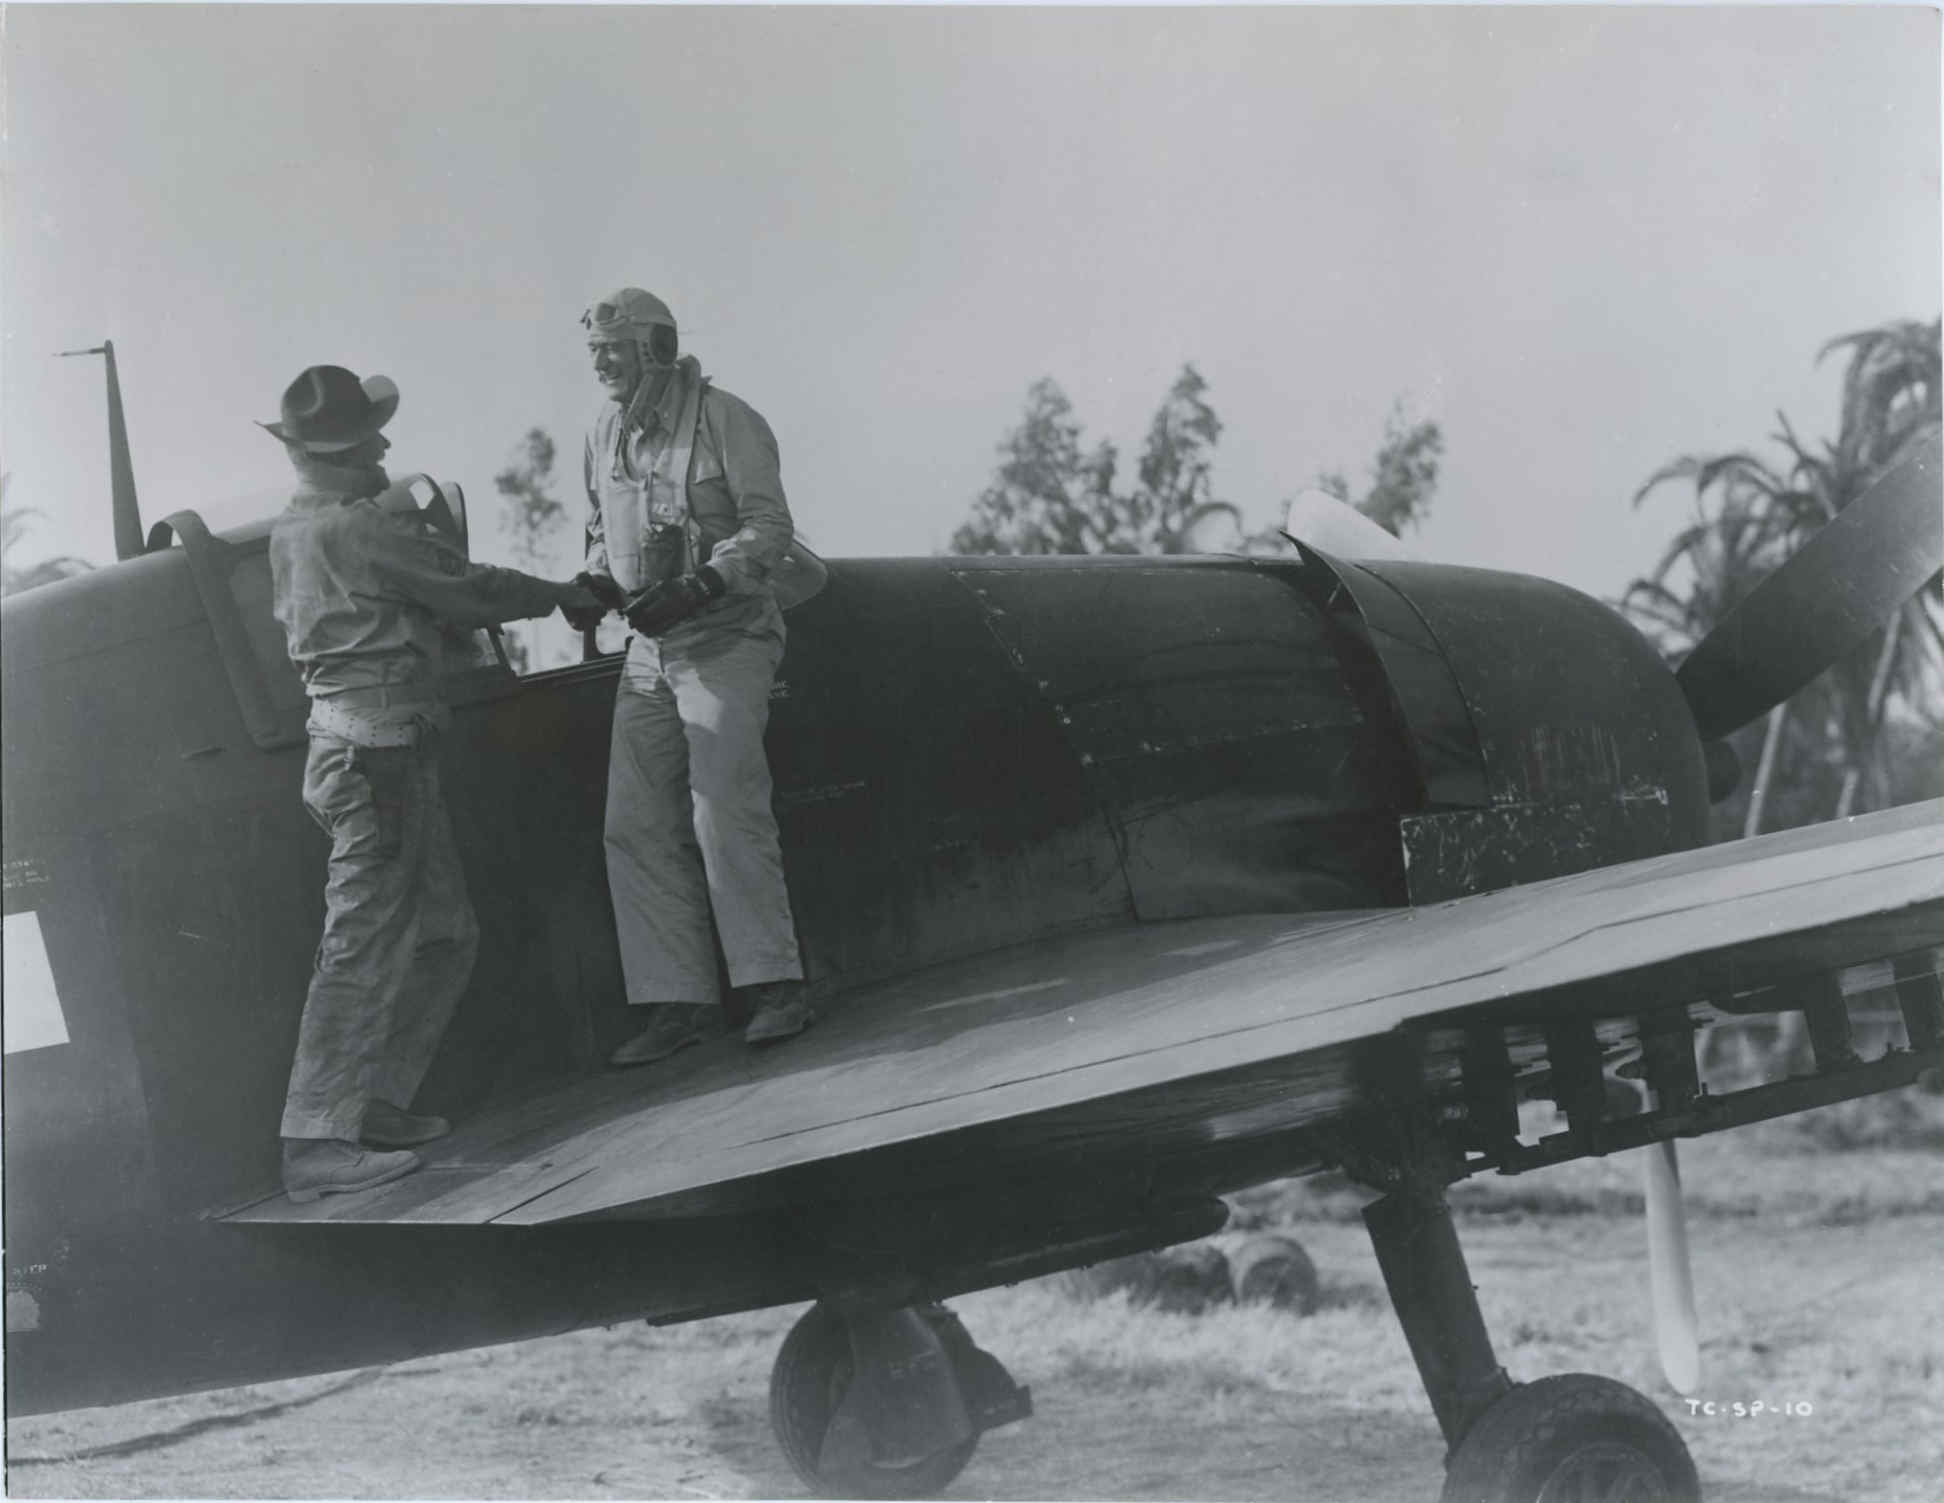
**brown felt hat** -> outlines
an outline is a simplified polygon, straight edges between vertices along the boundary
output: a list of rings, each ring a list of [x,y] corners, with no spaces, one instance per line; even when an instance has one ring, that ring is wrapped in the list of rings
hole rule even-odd
[[[387,376],[375,375],[361,379],[348,370],[334,365],[309,366],[283,393],[280,421],[258,424],[277,438],[311,453],[330,453],[352,448],[376,434],[392,419],[400,399],[397,387]]]

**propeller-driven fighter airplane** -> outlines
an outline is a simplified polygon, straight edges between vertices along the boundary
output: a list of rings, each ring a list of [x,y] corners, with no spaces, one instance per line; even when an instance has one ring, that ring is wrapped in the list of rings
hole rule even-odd
[[[518,678],[490,648],[451,681],[448,795],[485,937],[474,983],[419,1104],[462,1122],[409,1179],[303,1206],[279,1193],[274,1127],[320,920],[324,849],[299,800],[306,701],[270,612],[266,523],[215,536],[187,510],[142,535],[110,364],[118,564],[5,602],[6,1281],[8,1405],[18,1414],[339,1369],[630,1319],[669,1322],[815,1300],[782,1347],[770,1387],[776,1438],[810,1487],[836,1496],[926,1496],[952,1482],[985,1429],[1025,1416],[1030,1399],[939,1302],[956,1294],[1211,1234],[1231,1190],[1332,1167],[1377,1192],[1364,1219],[1448,1452],[1446,1499],[1693,1498],[1700,1484],[1677,1431],[1645,1396],[1592,1374],[1513,1382],[1493,1355],[1443,1194],[1459,1178],[1647,1147],[1669,1373],[1693,1367],[1667,1147],[1676,1139],[1902,1085],[1944,1065],[1944,803],[1721,846],[1703,846],[1708,808],[1738,776],[1723,740],[1865,637],[1940,568],[1944,527],[1935,441],[1847,509],[1674,672],[1614,611],[1532,578],[1386,558],[1379,539],[1298,507],[1287,558],[944,558],[831,562],[826,589],[795,611],[768,737],[790,886],[822,1021],[784,1051],[755,1053],[726,1038],[659,1070],[608,1073],[603,1052],[627,1029],[599,838],[615,657]],[[1695,1031],[1722,1014],[1794,1013],[1806,1018],[1814,1071],[1734,1091],[1711,1090],[1696,1066]],[[1859,1001],[1893,1002],[1902,1032],[1875,1053],[1850,1028]],[[1522,1137],[1519,1101],[1557,1102],[1564,1128]],[[463,538],[463,496],[428,484],[431,507]]]

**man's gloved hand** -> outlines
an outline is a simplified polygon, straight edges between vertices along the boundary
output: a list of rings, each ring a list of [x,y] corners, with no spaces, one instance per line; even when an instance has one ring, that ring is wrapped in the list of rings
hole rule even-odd
[[[610,576],[604,573],[584,572],[576,576],[575,582],[594,596],[604,609],[618,611],[624,608],[626,596],[620,585]]]
[[[577,575],[570,588],[577,593],[561,604],[562,614],[573,629],[583,633],[596,629],[609,611],[621,608],[625,597],[618,584],[611,577],[583,572]]]
[[[705,565],[697,571],[647,588],[628,601],[623,612],[631,628],[644,637],[656,637],[726,593],[726,583],[711,566]]]

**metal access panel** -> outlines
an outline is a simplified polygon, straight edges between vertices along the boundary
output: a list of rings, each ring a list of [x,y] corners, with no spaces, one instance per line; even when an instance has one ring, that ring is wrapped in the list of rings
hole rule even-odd
[[[1314,603],[1277,572],[1237,559],[1061,561],[1057,570],[1023,560],[967,562],[954,568],[1015,671],[1048,706],[1115,829],[1136,914],[1146,920],[1240,911],[1294,911],[1375,906],[1402,901],[1401,865],[1395,847],[1395,814],[1410,803],[1410,777],[1393,724],[1357,689],[1338,634]]]

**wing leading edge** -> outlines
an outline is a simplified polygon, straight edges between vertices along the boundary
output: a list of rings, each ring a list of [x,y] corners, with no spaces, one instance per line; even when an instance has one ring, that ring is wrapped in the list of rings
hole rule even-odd
[[[774,1053],[755,1054],[726,1039],[699,1052],[680,1075],[608,1075],[484,1114],[438,1146],[425,1171],[376,1191],[296,1208],[279,1195],[228,1214],[227,1220],[537,1225],[585,1216],[696,1214],[733,1206],[756,1182],[950,1134],[974,1135],[1026,1119],[1088,1123],[1061,1146],[1085,1152],[1087,1132],[1112,1130],[1112,1111],[1087,1116],[1087,1108],[1143,1092],[1205,1139],[1233,1129],[1235,1099],[1196,1083],[1270,1070],[1281,1103],[1280,1124],[1331,1116],[1349,1102],[1345,1047],[1402,1025],[1608,1007],[1621,992],[1672,1005],[1780,982],[1805,969],[1832,970],[1944,945],[1944,800],[1639,862],[1418,909],[1192,920],[1048,940],[874,985],[837,999],[812,1033]]]

